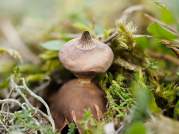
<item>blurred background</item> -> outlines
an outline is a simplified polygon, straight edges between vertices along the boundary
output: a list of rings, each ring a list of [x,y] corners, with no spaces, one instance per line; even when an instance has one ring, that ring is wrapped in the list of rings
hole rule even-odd
[[[23,43],[28,44],[35,42],[36,46],[39,43],[35,41],[40,41],[42,35],[50,29],[54,31],[53,35],[60,36],[59,29],[64,30],[64,25],[68,26],[72,23],[77,27],[83,26],[95,25],[95,30],[97,34],[102,33],[104,28],[114,26],[116,20],[120,18],[123,11],[127,8],[134,5],[142,5],[142,7],[149,12],[171,24],[178,20],[178,10],[179,0],[162,0],[158,1],[154,0],[124,0],[126,1],[120,0],[37,0],[33,0],[29,1],[25,0],[0,0],[0,24],[1,28],[0,37],[0,46],[9,46],[8,40],[10,41],[13,35],[11,35],[11,31],[8,36],[6,32],[12,28],[18,33],[19,38]],[[139,15],[135,15],[134,17],[131,16],[130,20],[137,23],[134,24],[140,28],[140,23],[144,25],[145,19]],[[156,5],[157,2],[161,2],[166,4],[171,10],[173,14],[172,15],[165,11],[163,11],[158,7]],[[70,29],[70,32],[73,32],[73,29]],[[9,25],[13,27],[9,28]],[[175,21],[173,16],[175,16]],[[58,24],[62,22],[62,24]],[[53,29],[55,26],[55,30]]]
[[[35,65],[39,65],[44,57],[38,57],[43,52],[44,48],[41,47],[41,44],[47,41],[52,40],[60,40],[62,44],[72,38],[73,38],[83,31],[88,30],[95,36],[101,37],[105,38],[105,34],[108,33],[116,26],[116,21],[122,18],[128,21],[133,23],[137,30],[136,31],[137,34],[148,34],[147,28],[148,24],[152,21],[156,22],[155,18],[150,18],[145,17],[145,13],[146,13],[173,27],[178,30],[179,28],[179,14],[178,16],[179,9],[178,7],[179,1],[177,0],[120,0],[29,0],[0,0],[0,47],[7,50],[9,54],[17,57],[15,58],[21,57],[24,63],[29,63]],[[2,55],[0,63],[0,81],[4,76],[8,76],[11,72],[12,68],[16,64],[13,58],[6,55]],[[150,45],[146,46],[150,48]]]
[[[116,101],[121,97],[115,95],[117,91],[121,93],[121,87],[129,89],[130,85],[135,77],[135,68],[142,67],[145,78],[140,74],[135,88],[143,90],[141,86],[148,87],[157,101],[155,102],[153,98],[142,97],[139,93],[139,100],[138,109],[142,109],[139,117],[144,118],[143,113],[147,112],[148,102],[152,100],[160,109],[162,114],[177,120],[179,119],[179,62],[178,58],[179,52],[179,0],[0,0],[0,89],[9,89],[9,78],[11,74],[16,74],[16,70],[28,82],[28,86],[36,93],[44,98],[48,98],[45,93],[41,93],[46,89],[51,91],[58,90],[60,86],[68,80],[75,77],[71,73],[63,68],[58,59],[58,51],[60,46],[71,39],[79,36],[83,31],[88,30],[95,37],[102,40],[108,39],[111,35],[117,29],[120,35],[110,43],[115,55],[115,60],[105,77],[104,82],[111,89],[111,93],[116,107],[111,107],[115,114],[120,116],[119,120],[123,119],[126,115],[130,107],[127,98],[124,105],[120,102]],[[7,98],[9,90],[1,90],[0,95],[1,99]],[[164,130],[166,122],[161,125],[161,130]],[[125,23],[121,23],[117,26],[119,20],[125,20]],[[103,77],[98,77],[98,82],[103,80]],[[133,102],[133,98],[129,94],[129,99]],[[119,107],[124,109],[117,113]],[[142,98],[147,98],[148,99],[145,103]],[[129,90],[125,90],[124,94],[128,93]],[[125,77],[117,77],[118,74]],[[119,83],[124,83],[124,87]],[[158,120],[154,120],[157,125]],[[113,121],[115,119],[111,116]],[[151,123],[150,125],[156,126]],[[36,103],[32,103],[36,106]]]
[[[24,71],[26,75],[30,68],[31,74],[35,69],[32,67],[38,68],[34,65],[39,65],[44,57],[43,55],[39,57],[39,55],[45,50],[41,46],[41,44],[47,41],[52,40],[60,40],[62,44],[72,38],[73,38],[83,31],[88,30],[96,36],[105,38],[105,33],[109,33],[116,25],[116,21],[122,18],[132,22],[137,29],[136,32],[138,34],[148,34],[147,27],[151,20],[145,17],[144,13],[147,13],[172,26],[176,29],[178,29],[179,17],[178,13],[179,11],[178,4],[179,6],[179,0],[159,0],[161,1],[153,0],[85,0],[17,0],[0,0],[0,46],[2,52],[6,49],[11,56],[6,55],[1,55],[0,66],[0,80],[12,73],[12,67],[16,66],[16,61],[11,57],[20,58],[23,60],[23,63],[33,64],[33,66],[25,66]],[[45,71],[50,70],[49,68],[46,68]],[[45,60],[48,59],[46,55]],[[162,8],[166,6],[168,8]]]

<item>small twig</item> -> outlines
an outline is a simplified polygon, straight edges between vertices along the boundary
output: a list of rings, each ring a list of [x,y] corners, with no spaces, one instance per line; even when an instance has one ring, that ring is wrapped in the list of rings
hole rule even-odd
[[[115,64],[120,66],[128,70],[135,71],[136,71],[142,67],[140,67],[138,66],[128,62],[125,60],[119,57],[114,61]]]
[[[19,93],[24,100],[26,105],[27,104],[31,109],[32,109],[38,112],[43,116],[51,123],[53,131],[55,132],[55,124],[53,119],[49,108],[47,104],[42,98],[31,91],[27,86],[25,82],[25,79],[22,79],[22,85],[23,83],[22,87],[21,85],[19,86],[14,82],[13,77],[13,75],[10,80],[11,86],[11,87]],[[33,106],[26,97],[24,93],[23,93],[21,89],[25,90],[32,96],[42,103],[45,107],[47,111],[47,115],[41,111],[41,110],[34,107]]]
[[[24,100],[28,106],[29,107],[32,109],[33,109],[33,107],[29,101],[26,97],[25,95],[19,88],[14,81],[12,77],[11,77],[10,81],[10,85],[12,88],[13,89],[19,93]]]
[[[28,88],[25,82],[25,80],[23,77],[22,81],[23,85],[25,88],[24,89],[32,96],[41,102],[45,107],[47,111],[48,117],[49,115],[49,120],[52,126],[54,132],[55,130],[55,124],[51,114],[50,109],[47,104],[41,97],[37,95]]]
[[[165,27],[170,30],[176,34],[178,34],[177,30],[174,28],[164,23],[152,16],[146,13],[145,12],[144,16],[153,22],[155,22]]]
[[[152,38],[152,36],[150,35],[146,35],[138,34],[134,34],[133,37],[135,38],[144,37],[148,38]]]
[[[143,5],[133,5],[135,6],[130,6],[130,7],[124,10],[120,18],[120,20],[127,20],[128,17],[134,13],[137,12],[146,10]],[[115,31],[109,38],[104,41],[105,44],[106,42],[106,44],[110,42],[119,35],[119,32],[117,31]]]
[[[34,89],[36,91],[33,93],[38,93],[43,90],[50,84],[51,80],[49,77],[48,80]]]
[[[122,125],[116,130],[115,134],[120,134],[124,127],[124,124],[120,124]]]
[[[18,100],[12,99],[2,99],[4,100],[0,100],[0,103],[13,103],[18,104],[18,107],[19,105],[22,109],[26,109],[25,108]]]
[[[37,126],[40,126],[40,123],[36,120],[38,119],[33,118],[34,121]],[[43,134],[42,130],[39,130],[41,134]],[[35,133],[36,134],[38,134],[37,130]],[[30,132],[29,131],[29,133],[30,133]]]
[[[165,46],[169,48],[175,53],[178,58],[179,58],[179,41],[178,40],[174,41],[165,40],[161,40],[161,43],[165,45]]]
[[[143,5],[134,5],[132,6],[131,6],[123,11],[121,16],[120,19],[127,20],[127,18],[133,14],[133,13],[146,10]]]
[[[43,116],[52,124],[52,129],[53,127],[55,131],[55,127],[54,122],[52,116],[50,117],[48,116],[39,109],[36,108],[31,105],[29,101],[21,91],[22,90],[16,89],[18,92],[22,97],[26,103],[24,104],[26,104],[32,109],[37,112],[38,112]],[[24,89],[24,86],[19,86],[20,89]],[[34,97],[34,96],[33,95],[33,97]]]
[[[117,32],[115,32],[110,36],[108,36],[110,37],[103,42],[106,44],[110,42],[120,34],[116,31]]]
[[[179,65],[179,59],[167,54],[164,55],[160,53],[151,51],[148,51],[148,53],[151,57],[159,59],[161,59],[174,63],[174,64]]]
[[[4,121],[0,120],[0,126],[1,124],[6,131],[7,132],[8,132],[8,128],[6,126],[3,122]]]
[[[0,110],[0,114],[9,115],[13,116],[14,114],[9,112],[1,111]]]

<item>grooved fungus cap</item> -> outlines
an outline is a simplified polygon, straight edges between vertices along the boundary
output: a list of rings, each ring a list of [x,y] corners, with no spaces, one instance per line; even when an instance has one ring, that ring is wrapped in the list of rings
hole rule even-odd
[[[112,63],[114,55],[110,47],[102,42],[99,41],[95,39],[93,39],[88,31],[84,31],[81,37],[82,38],[77,38],[70,41],[66,43],[62,49],[60,50],[59,55],[60,60],[66,69],[67,69],[73,72],[74,73],[92,73],[90,72],[97,73],[102,73],[106,71],[110,66]]]

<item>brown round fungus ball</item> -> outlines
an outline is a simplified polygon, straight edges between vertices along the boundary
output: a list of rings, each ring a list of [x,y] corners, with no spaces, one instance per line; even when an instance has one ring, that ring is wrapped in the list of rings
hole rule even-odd
[[[51,98],[51,102],[50,103],[52,114],[54,118],[56,126],[58,129],[62,130],[65,126],[67,124],[70,122],[75,122],[78,127],[78,128],[81,133],[82,129],[80,127],[79,121],[83,118],[84,111],[90,109],[93,115],[96,119],[101,119],[106,109],[106,100],[104,92],[100,89],[93,83],[89,80],[83,81],[85,80],[78,79],[74,79],[64,84],[60,90]]]
[[[91,37],[91,36],[88,31],[84,31],[81,37],[82,38],[77,38],[70,41],[66,43],[62,49],[61,51],[60,49],[59,56],[60,60],[66,69],[67,69],[71,71],[76,74],[95,73],[102,73],[106,71],[110,66],[112,63],[114,55],[110,47],[102,42],[99,41]]]
[[[70,122],[75,122],[79,130],[82,134],[82,129],[80,126],[79,122],[82,118],[85,110],[90,109],[93,115],[97,119],[101,119],[106,109],[106,100],[104,92],[95,85],[91,80],[92,76],[97,73],[101,73],[106,72],[112,63],[114,55],[110,47],[102,42],[92,38],[88,31],[85,31],[80,38],[76,38],[66,43],[59,53],[60,62],[61,61],[65,68],[71,71],[79,77],[79,78],[68,82],[63,85],[61,89],[52,97],[50,105],[55,122],[57,127],[61,130],[64,126]]]

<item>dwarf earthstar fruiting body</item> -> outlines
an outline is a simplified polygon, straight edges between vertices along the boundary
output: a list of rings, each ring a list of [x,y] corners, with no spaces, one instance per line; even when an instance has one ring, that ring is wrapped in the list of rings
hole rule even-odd
[[[82,129],[79,124],[79,122],[82,118],[85,110],[90,109],[93,115],[97,119],[101,119],[106,108],[106,101],[105,97],[104,92],[95,85],[91,80],[94,75],[98,73],[104,73],[109,68],[112,63],[114,55],[110,47],[102,42],[92,38],[88,31],[84,31],[81,38],[77,38],[67,42],[59,53],[59,58],[64,67],[72,72],[79,78],[66,83],[65,83],[59,91],[54,96],[51,100],[51,108],[53,116],[55,120],[56,126],[61,130],[67,123],[71,122],[75,122],[81,133],[82,133]]]

